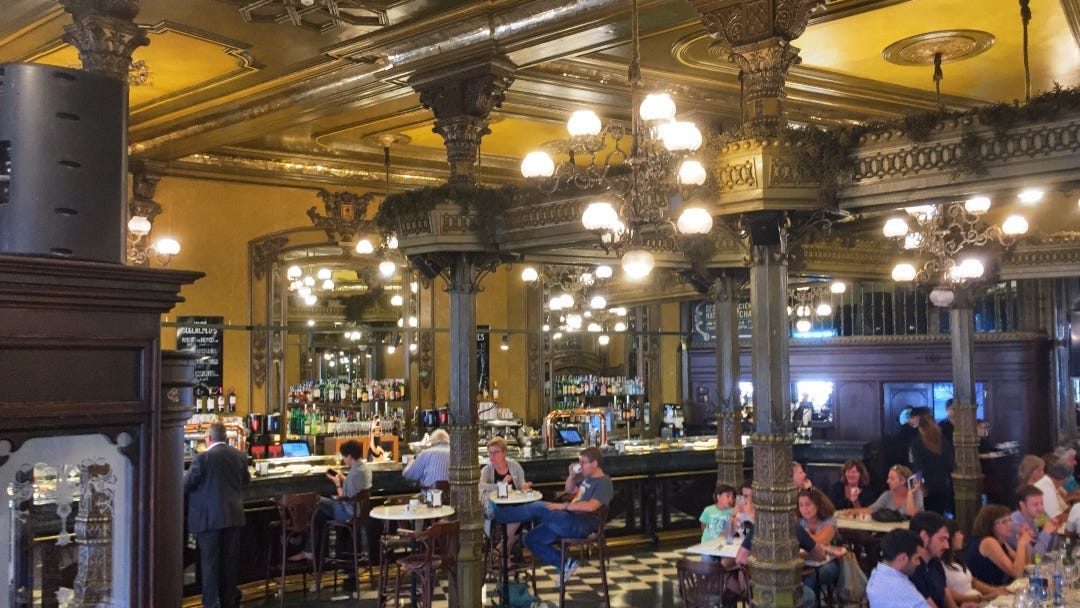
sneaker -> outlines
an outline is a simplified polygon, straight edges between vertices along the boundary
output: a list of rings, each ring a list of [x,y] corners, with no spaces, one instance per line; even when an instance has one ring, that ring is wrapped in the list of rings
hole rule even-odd
[[[577,559],[569,558],[564,565],[560,574],[559,586],[560,588],[564,586],[566,581],[574,574],[580,565]]]

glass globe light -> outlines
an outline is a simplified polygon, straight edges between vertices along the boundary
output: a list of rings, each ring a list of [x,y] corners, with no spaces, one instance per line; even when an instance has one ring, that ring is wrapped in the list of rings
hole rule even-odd
[[[810,331],[812,328],[812,324],[810,320],[806,318],[801,318],[796,321],[796,331],[803,333]]]
[[[1001,227],[1004,234],[1014,236],[1025,234],[1028,231],[1029,225],[1026,219],[1020,215],[1009,215],[1003,222]]]
[[[394,344],[391,344],[387,345],[386,350],[387,354],[393,354],[396,352],[396,348]]]
[[[964,205],[966,212],[976,215],[980,215],[988,211],[991,205],[991,201],[988,197],[982,196],[976,196],[965,201]]]
[[[622,266],[624,271],[628,277],[634,280],[639,280],[644,278],[649,275],[654,266],[655,262],[653,255],[649,251],[642,249],[633,249],[626,252],[622,258]]]
[[[889,238],[896,238],[904,236],[908,233],[909,228],[906,222],[901,218],[892,218],[887,220],[883,227],[883,235]]]
[[[552,339],[557,340],[561,339],[563,336],[562,332],[556,332],[552,335]]]
[[[575,303],[575,299],[571,294],[567,293],[563,293],[560,297],[562,303],[563,309],[568,309],[574,307]]]
[[[603,335],[598,336],[597,340],[599,345],[604,346],[608,345],[610,341],[610,337],[606,334],[601,334]]]
[[[713,224],[713,219],[710,213],[704,209],[699,207],[686,207],[677,219],[677,229],[681,234],[688,235],[697,235],[706,234],[711,231]]]
[[[594,137],[600,133],[602,129],[601,121],[595,113],[587,110],[574,112],[567,121],[567,131],[571,137],[583,137],[587,136]]]
[[[418,344],[414,342],[409,344],[409,349],[410,353],[414,353],[418,352]]]
[[[587,329],[588,332],[600,332],[602,328],[599,323],[592,322],[588,324]]]
[[[363,238],[358,241],[355,248],[356,253],[365,255],[370,254],[374,252],[374,247],[370,240]]]
[[[626,331],[627,327],[626,323],[619,321],[621,322],[616,322],[614,326],[613,327],[614,331],[618,332],[622,332]]]
[[[668,93],[656,93],[654,94],[648,94],[642,102],[639,109],[640,117],[644,120],[649,122],[660,121],[669,121],[673,119],[676,113],[676,105]]]
[[[810,316],[811,310],[810,306],[799,304],[795,309],[796,316],[801,317],[806,317]]]
[[[586,286],[590,286],[594,284],[595,280],[593,274],[589,272],[584,272],[578,277],[578,281],[582,284]]]
[[[315,322],[313,319],[309,319],[307,322],[307,326],[311,327],[315,326]]]
[[[659,132],[662,142],[667,150],[674,153],[688,153],[696,151],[702,145],[702,135],[698,128],[692,122],[672,122],[661,125]]]
[[[947,287],[940,286],[935,288],[930,292],[929,297],[932,304],[941,308],[946,308],[950,306],[955,299],[955,293]]]
[[[314,277],[308,276],[304,276],[302,280],[303,285],[307,287],[314,287],[316,281]]]
[[[909,263],[898,263],[893,269],[891,275],[894,281],[901,282],[905,282],[914,280],[917,274],[915,267]]]
[[[602,279],[608,279],[613,275],[613,271],[611,267],[607,265],[600,265],[596,267],[594,274],[597,278]]]
[[[335,286],[333,280],[327,279],[322,282],[321,288],[324,290],[333,290]]]
[[[1021,191],[1018,195],[1019,200],[1026,205],[1032,205],[1041,201],[1044,195],[1043,190],[1032,188]]]
[[[561,296],[556,295],[552,297],[549,301],[548,306],[549,310],[555,311],[559,311],[563,309],[563,304]]]
[[[550,177],[555,173],[555,165],[553,159],[546,153],[542,151],[535,151],[527,154],[521,164],[520,169],[523,177],[527,178]]]
[[[298,288],[297,293],[301,298],[305,298],[311,294],[311,288],[305,285]]]
[[[700,186],[706,181],[707,175],[706,171],[702,164],[695,160],[685,160],[680,166],[678,176],[679,183],[685,185],[693,185]]]
[[[957,268],[958,276],[963,279],[975,279],[981,277],[985,271],[984,266],[980,260],[973,258],[969,258],[961,261]]]
[[[390,235],[386,240],[386,246],[388,249],[395,250],[399,247],[399,241],[395,235]]]
[[[605,298],[601,295],[596,295],[591,298],[590,303],[590,308],[597,310],[606,308],[607,303]]]
[[[542,331],[545,332],[549,332],[550,330],[550,325],[546,323],[542,325]]]
[[[389,260],[384,260],[378,266],[380,274],[384,277],[388,278],[394,275],[397,269],[397,265],[393,262]]]
[[[144,236],[150,232],[152,227],[151,222],[145,216],[137,215],[130,218],[127,224],[128,231],[137,236]]]
[[[155,242],[154,247],[158,252],[160,254],[166,256],[173,256],[179,253],[181,248],[179,242],[174,239],[167,237],[159,239]]]
[[[408,319],[408,326],[414,328],[418,327],[418,318],[415,316],[410,316]]]
[[[327,280],[332,278],[332,273],[328,268],[322,268],[317,271],[316,278],[321,281]]]
[[[394,294],[391,298],[390,302],[392,306],[403,306],[403,296],[399,294]]]
[[[589,204],[583,213],[581,218],[582,224],[585,229],[590,231],[603,230],[610,230],[619,220],[618,214],[612,205],[607,202],[603,201]]]
[[[569,328],[573,330],[577,330],[581,328],[582,324],[582,319],[581,315],[575,314],[568,314],[565,320],[566,324]]]
[[[816,314],[821,317],[826,317],[832,314],[832,308],[830,304],[826,302],[823,302],[817,305]]]
[[[522,270],[521,279],[526,282],[532,282],[536,281],[539,277],[539,273],[535,268],[531,267],[527,267]]]
[[[830,292],[836,294],[842,294],[846,292],[846,284],[841,281],[833,281],[830,285]]]
[[[404,318],[399,318],[397,321],[397,325],[399,328],[403,328],[405,323]]]
[[[294,281],[302,276],[302,270],[299,266],[290,266],[287,270],[286,276],[290,281]]]
[[[627,316],[627,311],[625,307],[613,307],[608,311],[617,316]]]
[[[308,306],[314,306],[317,302],[317,298],[314,294],[310,294],[304,297],[304,303]]]

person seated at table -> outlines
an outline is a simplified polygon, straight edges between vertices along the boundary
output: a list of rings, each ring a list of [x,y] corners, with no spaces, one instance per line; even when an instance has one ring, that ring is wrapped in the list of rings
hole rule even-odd
[[[800,491],[804,489],[810,489],[814,487],[814,485],[807,473],[805,464],[798,461],[792,461],[792,467],[793,481],[796,491]]]
[[[919,537],[909,530],[903,529],[894,529],[884,535],[881,545],[882,561],[873,569],[866,588],[866,595],[870,608],[929,608],[930,605],[909,578],[914,572],[918,564],[918,556],[920,545]]]
[[[950,535],[949,547],[943,552],[941,559],[944,566],[947,589],[955,604],[960,605],[965,602],[977,602],[983,600],[989,600],[1008,592],[1004,587],[989,585],[973,577],[971,572],[967,567],[961,557],[964,551],[964,535],[954,520],[947,520],[947,525]]]
[[[872,515],[878,511],[890,510],[904,517],[909,518],[924,510],[921,488],[916,480],[912,480],[912,486],[908,487],[912,472],[904,465],[894,465],[889,470],[887,478],[887,490],[873,503],[869,507],[862,509],[853,509],[849,512],[854,515],[868,514]]]
[[[497,491],[499,481],[507,484],[508,490],[515,490],[528,491],[531,487],[531,483],[525,481],[525,475],[522,466],[517,462],[507,458],[508,443],[503,437],[494,437],[488,442],[487,447],[489,462],[480,471],[479,491],[481,500],[485,507],[485,513],[489,520],[495,508],[490,498],[491,493]],[[507,545],[512,551],[517,541],[517,533],[520,527],[520,522],[506,523]],[[501,551],[501,547],[493,547],[493,553],[497,554]]]
[[[436,429],[429,436],[430,447],[422,451],[402,472],[403,477],[418,482],[421,487],[427,489],[435,487],[437,481],[445,481],[449,479],[450,448],[449,444],[450,440],[448,433],[442,429]]]
[[[956,608],[956,604],[947,590],[947,578],[941,557],[948,548],[950,537],[946,517],[931,511],[923,511],[913,516],[909,524],[909,529],[919,537],[921,545],[919,549],[919,563],[910,577],[911,581],[923,596],[936,608]],[[964,608],[977,608],[975,603],[964,602],[958,605]]]
[[[1043,492],[1037,487],[1030,485],[1022,485],[1016,491],[1018,503],[1018,509],[1010,514],[1011,527],[1006,540],[1012,549],[1018,548],[1018,535],[1023,528],[1028,530],[1032,544],[1027,554],[1031,559],[1035,555],[1044,555],[1055,543],[1058,529],[1067,514],[1061,515],[1057,518],[1048,518],[1045,512]]]
[[[829,498],[835,508],[840,510],[849,509],[856,509],[868,507],[873,501],[872,491],[869,487],[869,473],[864,463],[856,460],[848,460],[842,464],[840,480],[834,483],[830,489]]]
[[[1028,454],[1022,457],[1017,469],[1017,476],[1019,485],[1034,485],[1045,476],[1045,461],[1038,456]]]
[[[1008,508],[1002,505],[991,504],[984,507],[978,512],[972,526],[972,541],[968,547],[965,557],[973,578],[991,586],[1003,586],[1024,575],[1024,568],[1027,563],[1033,536],[1032,529],[1025,525],[1018,530],[1017,545],[1015,549],[1006,542],[1012,532],[1013,522]]]
[[[732,515],[734,521],[736,525],[742,524],[744,522],[754,522],[756,514],[756,508],[753,502],[753,495],[752,480],[745,480],[740,487],[740,495],[736,497],[736,500]]]
[[[494,517],[495,522],[504,523],[532,521],[537,525],[523,537],[525,546],[541,561],[558,569],[560,586],[575,572],[579,564],[578,560],[570,556],[565,563],[560,563],[561,553],[551,545],[562,538],[583,538],[596,531],[598,525],[604,525],[593,514],[609,504],[614,494],[612,480],[601,468],[602,454],[598,447],[588,447],[580,452],[578,462],[568,466],[569,474],[564,487],[565,493],[574,497],[568,502],[545,502],[539,501],[522,505],[496,505]]]
[[[732,524],[735,489],[727,484],[717,483],[714,492],[714,504],[706,506],[699,518],[702,530],[701,543],[717,539],[724,535]]]
[[[1047,516],[1053,519],[1068,511],[1068,504],[1065,500],[1063,486],[1064,481],[1071,475],[1071,471],[1067,464],[1058,462],[1047,467],[1046,475],[1034,485],[1043,492],[1044,508]]]
[[[345,466],[348,467],[348,473],[344,474],[339,471],[326,471],[326,477],[335,485],[335,494],[332,498],[323,496],[319,500],[312,527],[312,542],[315,546],[317,558],[321,547],[319,542],[328,521],[349,521],[353,516],[351,499],[363,490],[369,490],[372,486],[372,474],[363,459],[363,445],[357,440],[348,440],[341,444],[339,451]],[[310,559],[311,555],[308,551],[289,559]],[[355,590],[355,577],[346,578],[346,587],[352,585]]]
[[[838,562],[829,557],[839,557],[844,549],[837,547],[829,547],[815,541],[807,530],[800,526],[795,526],[795,535],[800,551],[806,561],[824,562],[804,577],[801,592],[801,597],[798,601],[799,608],[808,608],[817,605],[817,598],[819,589],[833,585],[838,581],[840,569]],[[735,557],[735,563],[744,567],[748,564],[754,532],[753,524],[746,526],[746,533]]]
[[[834,517],[835,509],[831,502],[822,492],[816,489],[799,491],[797,502],[799,514],[798,525],[807,530],[817,543],[824,545],[832,544],[837,532],[837,525]]]

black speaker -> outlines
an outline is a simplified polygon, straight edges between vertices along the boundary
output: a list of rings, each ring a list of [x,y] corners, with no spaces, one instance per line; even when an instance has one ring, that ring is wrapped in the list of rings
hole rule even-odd
[[[433,256],[427,255],[416,255],[409,258],[413,266],[428,280],[433,280],[440,275],[445,266],[442,261]]]
[[[63,257],[115,263],[125,262],[124,224],[126,217],[126,147],[127,101],[125,85],[117,79],[84,71],[39,64],[0,63],[0,253]]]
[[[764,219],[754,220],[749,223],[749,235],[751,244],[755,246],[778,245],[781,243],[781,233],[780,229],[779,218],[768,218]]]

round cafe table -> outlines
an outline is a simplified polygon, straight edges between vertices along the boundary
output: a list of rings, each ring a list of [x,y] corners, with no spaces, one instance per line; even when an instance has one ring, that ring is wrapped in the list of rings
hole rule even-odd
[[[506,497],[499,497],[497,490],[489,493],[489,498],[495,505],[521,505],[541,500],[542,495],[539,491],[531,490],[525,491],[511,490]],[[502,543],[501,570],[502,580],[500,605],[504,607],[509,606],[509,557],[508,536],[505,523],[501,523],[502,531]]]
[[[370,517],[381,520],[398,521],[412,521],[417,522],[444,518],[453,515],[455,511],[452,506],[445,505],[437,507],[430,507],[423,503],[413,506],[407,504],[397,505],[381,505],[370,509]],[[388,565],[386,559],[380,559],[380,569],[377,605],[381,607],[384,602],[384,583],[388,574]]]

